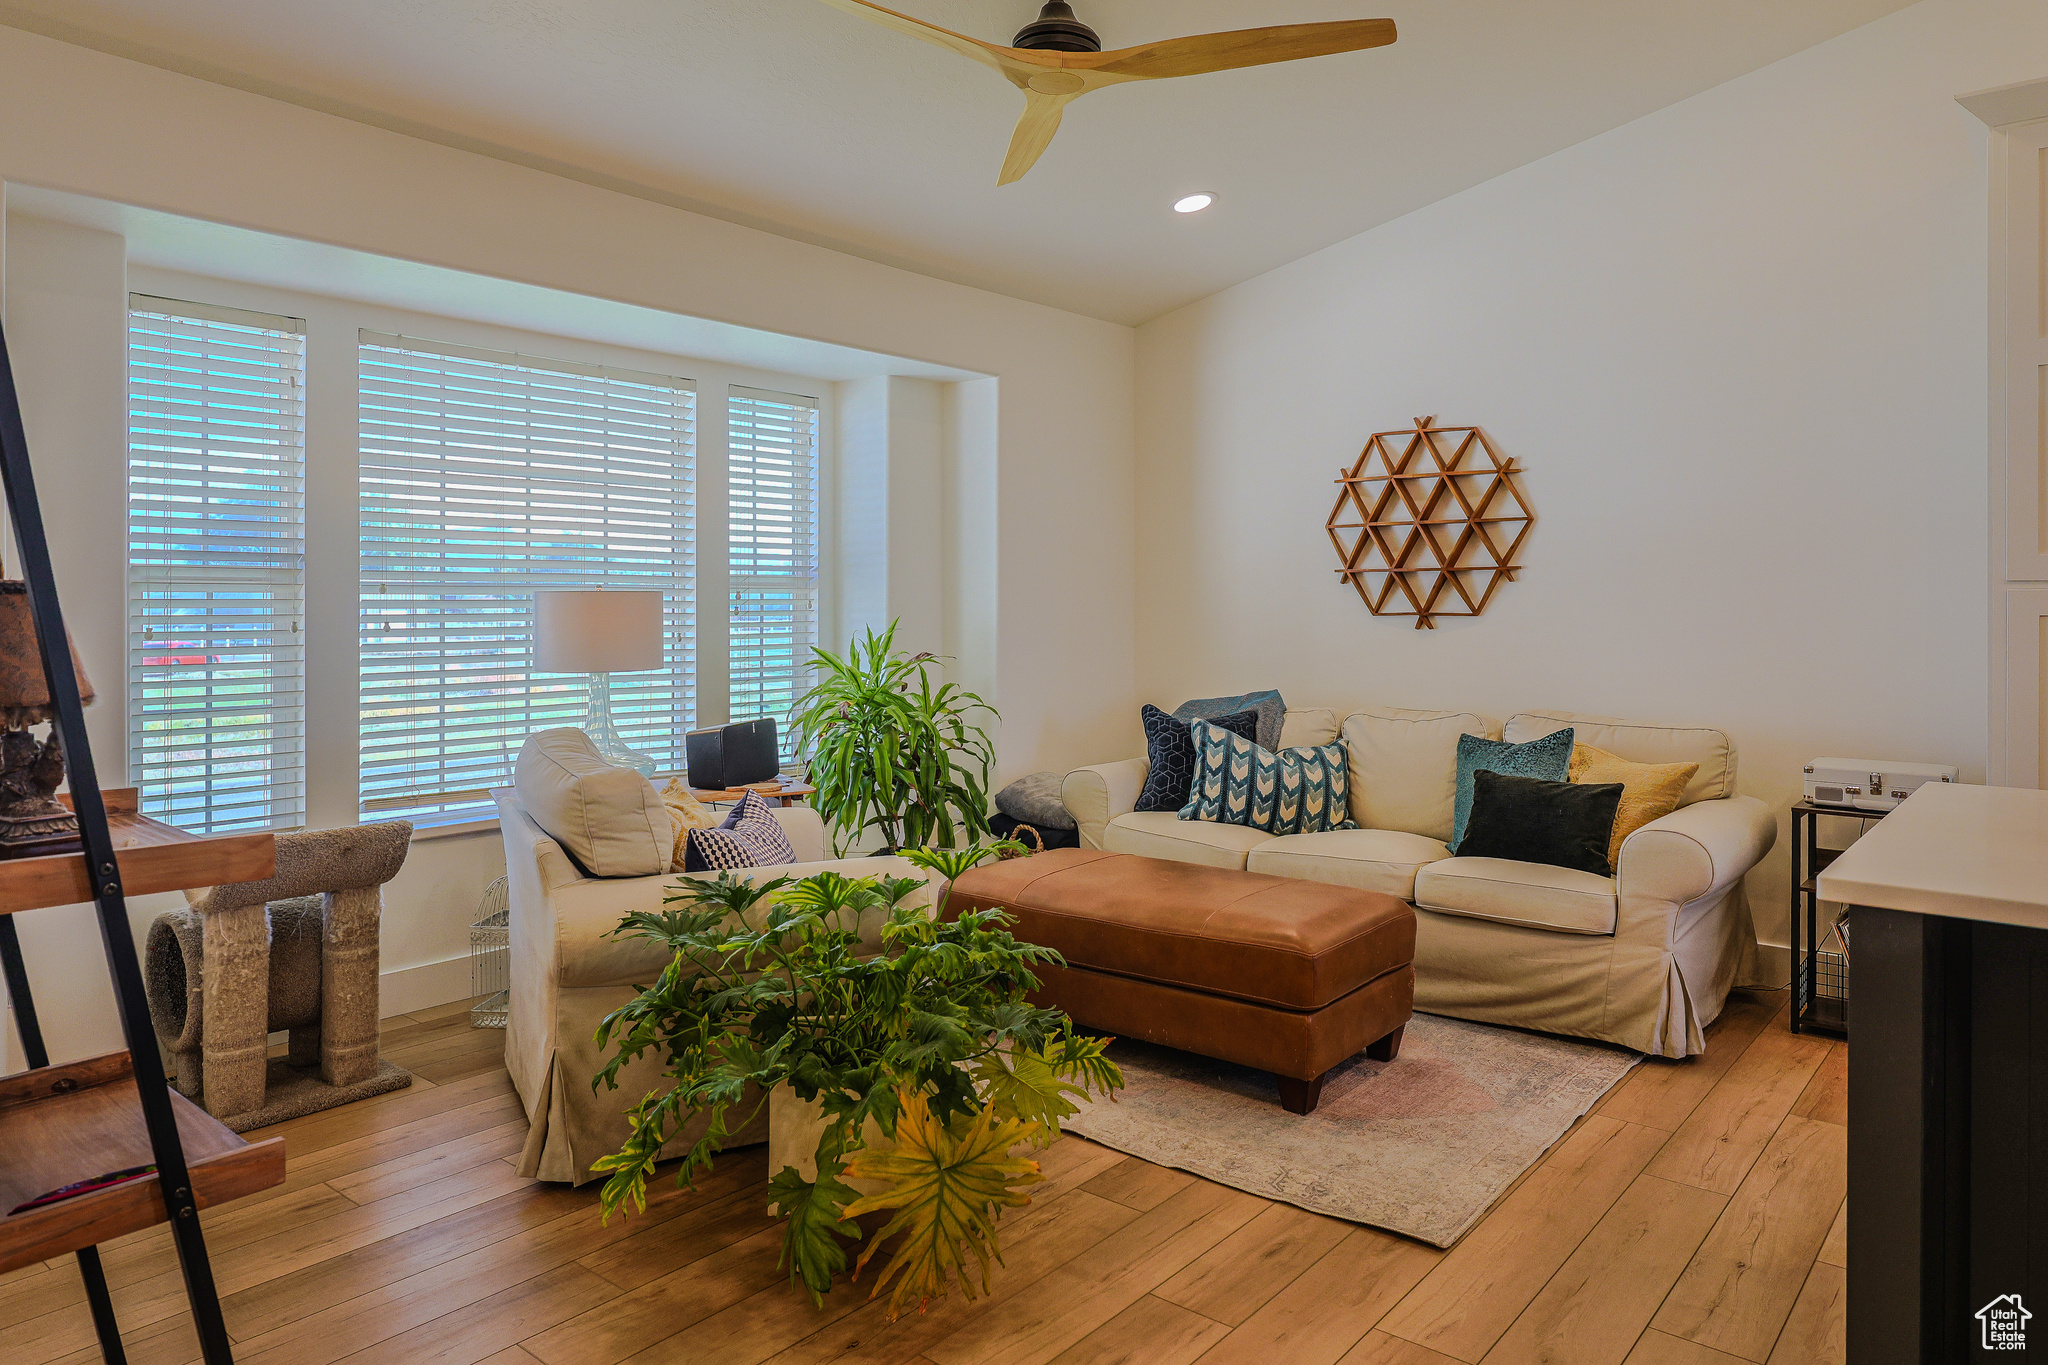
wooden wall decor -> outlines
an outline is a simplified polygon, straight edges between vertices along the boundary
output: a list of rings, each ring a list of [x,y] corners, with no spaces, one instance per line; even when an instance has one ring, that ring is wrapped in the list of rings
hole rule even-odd
[[[1336,480],[1341,489],[1326,528],[1342,562],[1337,574],[1350,583],[1373,615],[1416,617],[1416,629],[1434,628],[1436,616],[1479,616],[1502,581],[1511,581],[1521,566],[1514,561],[1535,520],[1516,485],[1517,462],[1501,456],[1479,427],[1439,427],[1433,417],[1421,417],[1412,430],[1374,433],[1356,463]]]

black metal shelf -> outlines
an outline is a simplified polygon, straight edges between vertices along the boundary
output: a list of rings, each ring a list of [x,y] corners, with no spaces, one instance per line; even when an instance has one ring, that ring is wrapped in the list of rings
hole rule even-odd
[[[1808,1032],[1847,1039],[1849,1015],[1849,965],[1846,950],[1837,964],[1823,958],[1817,879],[1845,850],[1825,848],[1818,844],[1818,825],[1822,816],[1867,821],[1882,819],[1888,812],[1822,805],[1802,799],[1791,806],[1791,842],[1790,949],[1793,1000],[1788,1024],[1794,1033]],[[1838,988],[1841,994],[1820,994],[1820,990]]]

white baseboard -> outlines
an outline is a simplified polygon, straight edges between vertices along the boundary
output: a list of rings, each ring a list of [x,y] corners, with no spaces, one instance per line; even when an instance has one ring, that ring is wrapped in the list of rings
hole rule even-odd
[[[470,998],[470,957],[466,954],[439,961],[380,972],[380,1016],[386,1018]]]

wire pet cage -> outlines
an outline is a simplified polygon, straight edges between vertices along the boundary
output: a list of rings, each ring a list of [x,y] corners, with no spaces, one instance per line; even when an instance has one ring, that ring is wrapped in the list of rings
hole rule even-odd
[[[509,1009],[509,895],[507,879],[501,876],[485,890],[470,930],[472,1026],[480,1028],[506,1028]]]

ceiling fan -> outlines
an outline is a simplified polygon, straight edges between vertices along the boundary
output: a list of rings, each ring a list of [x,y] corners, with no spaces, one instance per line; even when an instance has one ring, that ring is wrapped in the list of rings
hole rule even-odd
[[[1397,35],[1393,20],[1377,19],[1299,24],[1190,36],[1105,52],[1096,33],[1076,18],[1067,0],[1045,2],[1040,18],[1019,31],[1009,48],[972,38],[863,0],[823,0],[835,8],[967,56],[998,71],[1026,93],[1026,108],[1016,128],[998,183],[1005,186],[1022,178],[1043,154],[1059,128],[1065,106],[1086,93],[1117,83],[1184,76],[1366,49],[1393,43]]]

